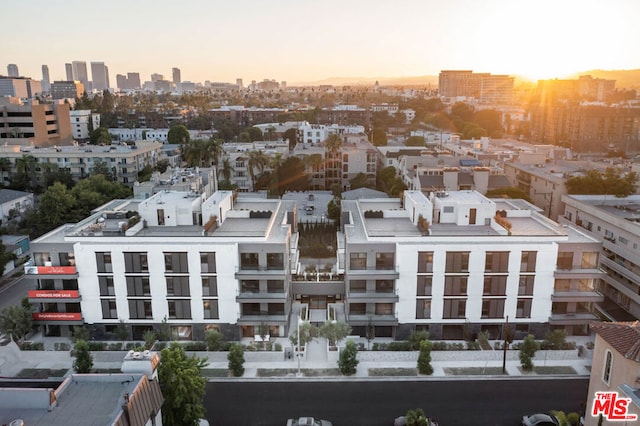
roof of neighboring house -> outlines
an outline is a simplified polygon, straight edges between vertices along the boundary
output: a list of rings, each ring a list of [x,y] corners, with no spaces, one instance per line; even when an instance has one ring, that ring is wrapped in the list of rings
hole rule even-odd
[[[440,189],[444,187],[443,176],[441,175],[419,175],[420,186],[422,190],[426,190],[434,188],[436,189]]]
[[[467,172],[460,172],[458,175],[458,184],[461,185],[473,185],[474,183],[473,177],[472,177],[471,173]]]
[[[388,198],[388,195],[384,192],[379,191],[368,188],[359,188],[354,190],[346,191],[342,193],[342,199],[347,200],[367,199],[374,198]]]
[[[622,354],[625,358],[640,362],[640,321],[631,322],[608,322],[592,323],[590,327],[617,351]]]
[[[511,186],[509,181],[507,177],[504,175],[489,175],[488,185],[488,189],[506,188]]]
[[[0,189],[0,204],[3,204],[19,198],[32,195],[32,194],[28,192],[20,191],[9,189]]]

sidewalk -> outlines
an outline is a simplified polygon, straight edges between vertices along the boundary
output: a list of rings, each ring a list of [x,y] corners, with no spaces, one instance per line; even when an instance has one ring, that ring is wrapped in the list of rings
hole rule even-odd
[[[245,352],[245,374],[240,378],[215,377],[218,374],[208,374],[210,380],[305,380],[309,381],[324,380],[428,380],[436,379],[467,380],[483,380],[494,378],[522,377],[559,379],[590,376],[591,356],[579,357],[577,351],[538,351],[533,361],[534,368],[549,367],[542,374],[538,372],[524,373],[520,370],[519,351],[511,350],[507,352],[506,369],[507,375],[502,375],[503,351],[433,351],[431,364],[434,370],[433,376],[416,375],[418,352],[362,351],[358,354],[359,363],[356,374],[350,377],[340,376],[337,363],[337,353],[328,355],[324,339],[316,339],[307,347],[306,356],[300,359],[301,378],[297,376],[298,359],[285,360],[282,352]],[[52,370],[71,369],[74,360],[69,351],[22,351],[12,342],[0,347],[0,377],[7,378],[16,377],[23,369],[48,369]],[[110,352],[92,352],[95,370],[119,370],[126,351]],[[207,359],[209,363],[206,368],[211,373],[215,370],[222,372],[228,368],[227,352],[195,352],[196,356]],[[265,369],[274,370],[264,378]],[[47,342],[46,349],[52,348],[54,343]],[[305,376],[305,370],[315,370]]]

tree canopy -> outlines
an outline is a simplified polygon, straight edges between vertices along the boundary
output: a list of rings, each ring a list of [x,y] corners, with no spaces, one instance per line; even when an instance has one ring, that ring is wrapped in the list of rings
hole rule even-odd
[[[112,138],[108,131],[108,129],[104,127],[99,127],[91,132],[89,140],[91,144],[98,145],[111,145],[112,141]]]
[[[198,358],[194,355],[188,358],[184,349],[180,344],[173,342],[170,347],[162,350],[161,355],[161,361],[158,367],[158,378],[164,399],[164,403],[162,407],[162,421],[164,425],[171,426],[183,425],[188,426],[196,426],[199,420],[205,417],[205,409],[202,401],[206,391],[206,380],[202,375],[202,370],[207,364],[206,360]]]
[[[16,341],[21,344],[24,338],[32,329],[32,310],[27,298],[24,297],[20,306],[9,306],[4,308],[0,313],[0,332],[4,334],[9,335]]]
[[[620,170],[613,168],[607,168],[604,173],[594,169],[588,170],[585,175],[569,177],[566,182],[566,186],[569,194],[597,195],[613,195],[617,197],[625,197],[636,192],[638,181],[638,176],[636,172],[630,172],[623,174]]]
[[[189,143],[190,139],[189,130],[183,125],[179,124],[177,125],[173,125],[169,130],[167,136],[167,140],[169,144],[175,144],[184,145]]]
[[[408,146],[424,147],[426,142],[425,143],[425,138],[422,136],[411,136],[406,140],[405,145]]]

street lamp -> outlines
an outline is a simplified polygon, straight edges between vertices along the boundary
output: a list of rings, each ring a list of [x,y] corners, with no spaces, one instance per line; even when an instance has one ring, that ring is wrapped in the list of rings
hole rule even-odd
[[[302,376],[301,372],[300,363],[300,344],[301,340],[300,329],[300,325],[302,321],[300,315],[301,314],[298,314],[297,319],[297,338],[298,348],[297,352],[298,370],[296,374],[297,378]]]

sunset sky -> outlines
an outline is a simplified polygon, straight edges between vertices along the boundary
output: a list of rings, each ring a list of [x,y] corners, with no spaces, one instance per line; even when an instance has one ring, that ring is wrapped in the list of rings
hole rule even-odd
[[[235,82],[235,78],[244,78],[245,85],[252,80],[273,79],[290,83],[311,82],[331,77],[391,77],[436,75],[443,69],[465,69],[496,74],[522,75],[533,79],[563,77],[570,73],[593,69],[640,69],[640,49],[639,0],[385,0],[201,0],[107,0],[71,0],[59,1],[21,0],[0,3],[0,74],[6,75],[6,64],[16,63],[22,75],[41,79],[41,64],[49,65],[52,80],[65,79],[64,63],[75,60],[104,61],[109,68],[111,85],[115,86],[115,75],[140,71],[142,81],[149,80],[151,73],[160,73],[170,80],[172,67],[181,68],[183,80],[201,82],[205,80]]]

